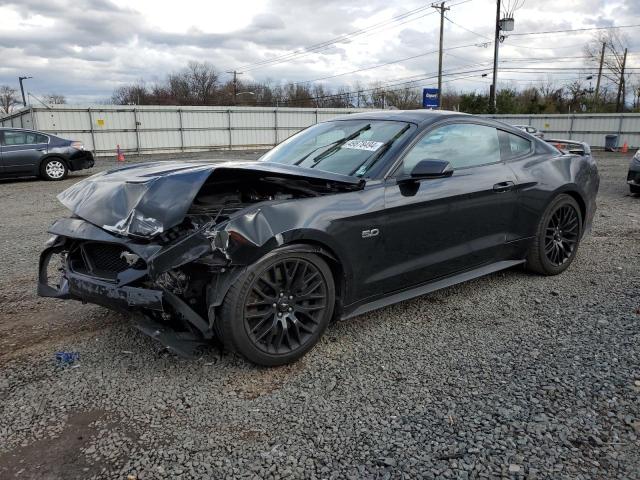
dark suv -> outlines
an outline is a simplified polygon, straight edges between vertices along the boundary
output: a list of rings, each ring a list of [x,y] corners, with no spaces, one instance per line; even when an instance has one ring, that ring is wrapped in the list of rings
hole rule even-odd
[[[32,176],[39,176],[48,180],[61,180],[66,177],[69,171],[74,171],[93,167],[94,161],[92,153],[84,150],[84,146],[81,142],[63,139],[52,135],[30,130],[11,128],[0,128],[0,178]]]

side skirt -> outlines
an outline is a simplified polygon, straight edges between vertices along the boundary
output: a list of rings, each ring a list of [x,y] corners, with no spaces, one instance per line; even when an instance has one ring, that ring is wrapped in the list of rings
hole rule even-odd
[[[413,298],[433,292],[450,286],[461,283],[505,269],[521,264],[525,263],[525,260],[511,260],[509,261],[501,261],[484,266],[425,284],[406,290],[398,292],[377,300],[360,305],[350,312],[347,307],[347,312],[340,319],[344,320],[378,309]]]

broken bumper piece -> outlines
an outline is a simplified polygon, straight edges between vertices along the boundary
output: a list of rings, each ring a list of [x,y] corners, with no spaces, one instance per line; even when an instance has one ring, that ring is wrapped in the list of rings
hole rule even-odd
[[[71,298],[75,298],[88,303],[93,303],[117,310],[123,311],[127,311],[133,308],[143,308],[158,311],[163,311],[163,291],[126,286],[117,287],[95,279],[83,278],[77,275],[72,274],[68,276],[69,293]]]
[[[196,357],[203,348],[210,345],[213,335],[210,324],[180,298],[159,286],[155,288],[144,288],[139,286],[123,285],[116,281],[111,281],[77,273],[70,269],[67,263],[67,238],[54,236],[48,243],[40,258],[39,270],[38,295],[45,297],[80,300],[84,303],[93,303],[131,316],[131,323],[138,329],[160,343],[168,350],[185,357]],[[50,264],[56,255],[62,257],[54,279],[50,272]],[[118,278],[137,277],[146,274],[148,270],[130,272],[121,272]]]

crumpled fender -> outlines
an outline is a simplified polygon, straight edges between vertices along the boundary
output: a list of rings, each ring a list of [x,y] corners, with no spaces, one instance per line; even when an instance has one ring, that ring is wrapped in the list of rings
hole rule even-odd
[[[348,257],[343,246],[339,245],[331,236],[321,229],[301,227],[287,230],[288,225],[295,224],[287,218],[287,212],[263,205],[231,219],[227,222],[216,226],[210,231],[204,234],[210,238],[213,250],[222,253],[232,265],[249,265],[276,248],[286,244],[297,243],[313,243],[326,246],[344,266],[348,263]]]
[[[143,167],[138,166],[99,173],[75,184],[58,195],[58,200],[76,215],[108,231],[120,234],[138,234],[138,236],[150,237],[165,231],[181,222],[185,216],[199,190],[211,174],[212,165],[191,166],[176,166],[172,169],[167,165],[148,164]]]

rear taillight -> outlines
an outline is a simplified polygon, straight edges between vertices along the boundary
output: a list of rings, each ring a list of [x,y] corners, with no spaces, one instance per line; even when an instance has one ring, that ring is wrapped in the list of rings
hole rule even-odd
[[[84,146],[82,142],[77,141],[73,141],[72,143],[71,141],[71,147],[81,150],[84,150]]]

